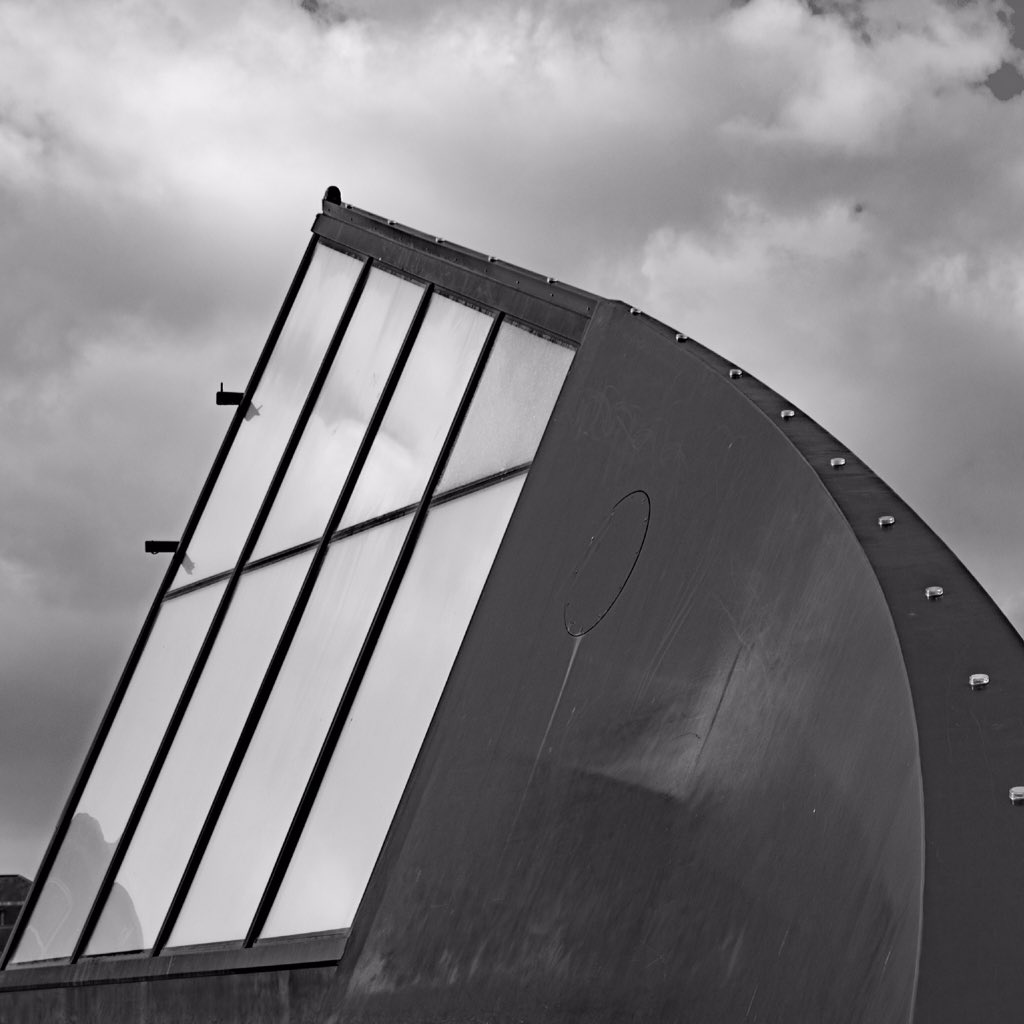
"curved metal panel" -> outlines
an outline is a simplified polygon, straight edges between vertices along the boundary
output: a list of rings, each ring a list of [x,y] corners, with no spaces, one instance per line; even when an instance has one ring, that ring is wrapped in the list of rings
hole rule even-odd
[[[412,782],[354,926],[337,986],[324,1006],[325,1019],[362,1020],[722,1020],[907,1021],[911,1013],[921,917],[921,778],[910,686],[887,602],[857,538],[807,462],[726,377],[675,348],[616,304],[600,306],[569,378],[452,675]],[[650,496],[651,520],[639,559],[609,612],[585,635],[567,635],[562,616],[577,566],[610,507],[624,494],[641,489]]]

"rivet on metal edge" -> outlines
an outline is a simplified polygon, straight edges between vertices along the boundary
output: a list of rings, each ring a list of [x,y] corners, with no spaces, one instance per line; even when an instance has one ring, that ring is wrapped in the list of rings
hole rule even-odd
[[[443,243],[444,239],[443,238],[439,236],[435,236],[435,242],[438,243]]]
[[[351,209],[352,207],[350,203],[345,203],[345,208],[347,209]]]
[[[630,315],[636,316],[639,315],[641,311],[635,307],[630,307],[629,311]]]
[[[551,284],[556,283],[556,279],[552,277],[548,276],[550,277],[546,277],[546,283],[547,283]]]
[[[892,527],[895,523],[895,517],[891,515],[883,515],[878,518],[877,522],[879,527],[884,529]]]
[[[925,597],[930,600],[935,600],[943,596],[944,592],[943,588],[940,586],[930,586],[925,588]]]
[[[496,257],[492,256],[488,256],[488,263],[492,263],[496,262]]]
[[[388,224],[386,225],[392,226],[396,223],[393,219],[387,219],[386,223]]]
[[[690,340],[685,334],[680,333],[676,333],[675,338],[676,342],[680,343],[684,343]]]
[[[735,379],[743,377],[743,371],[738,368],[731,368],[728,374],[730,378]]]
[[[968,682],[971,690],[978,690],[986,688],[990,681],[989,675],[982,673],[976,673],[970,675]]]
[[[792,419],[795,415],[795,410],[791,409],[783,409],[780,413],[780,418],[784,420]]]
[[[846,459],[842,457],[834,457],[830,459],[830,467],[835,468],[840,468],[846,465]]]
[[[1010,800],[1015,804],[1019,804],[1024,803],[1024,786],[1015,786],[1010,788],[1009,792]]]

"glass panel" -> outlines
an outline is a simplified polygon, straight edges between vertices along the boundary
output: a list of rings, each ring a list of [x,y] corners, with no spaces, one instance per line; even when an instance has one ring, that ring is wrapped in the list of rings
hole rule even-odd
[[[107,903],[87,950],[88,955],[151,947],[167,909],[256,692],[313,554],[312,550],[242,575],[211,653],[116,879],[119,888]],[[138,923],[136,930],[124,927],[125,912]]]
[[[216,583],[163,604],[130,683],[79,802],[62,845],[12,962],[70,956],[160,740],[190,671],[224,589],[224,583]]]
[[[419,501],[491,323],[490,316],[435,294],[431,301],[420,332],[342,521],[343,528]]]
[[[180,586],[199,578],[233,567],[283,452],[287,440],[338,323],[362,264],[356,259],[319,245],[251,403],[255,412],[242,423],[187,551],[194,569],[180,568],[173,585]]]
[[[312,413],[256,547],[254,558],[277,551],[321,535],[352,463],[356,451],[422,295],[422,288],[395,276],[373,268],[316,405]]]
[[[241,937],[248,928],[343,691],[412,517],[405,517],[331,545],[318,581],[276,685],[170,939],[170,945],[186,945]]]
[[[533,458],[574,355],[574,350],[542,338],[506,322],[500,329],[472,404],[460,432],[458,444],[443,474],[439,489],[446,490],[530,462]]]
[[[525,478],[516,477],[431,510],[406,575],[263,933],[264,937],[337,929],[349,926],[387,832]]]

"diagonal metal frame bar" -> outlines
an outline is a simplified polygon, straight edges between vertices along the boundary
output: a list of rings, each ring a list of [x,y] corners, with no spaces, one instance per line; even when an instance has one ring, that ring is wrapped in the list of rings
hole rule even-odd
[[[288,618],[207,814],[151,950],[151,956],[157,956],[168,940],[255,732],[289,650],[300,621],[311,596],[331,542],[345,511],[399,382],[427,311],[433,290],[429,284],[424,289],[381,394],[372,413],[359,446]]]
[[[226,586],[195,661],[116,846],[71,956],[71,963],[76,963],[86,949],[132,840],[212,650],[242,574],[242,570],[254,548],[294,453],[358,302],[370,270],[371,260],[366,258],[363,263],[306,398],[300,410],[268,489],[244,544],[233,573]]]
[[[365,675],[413,554],[434,494],[451,454],[482,376],[504,317],[499,311],[494,317],[421,498],[391,574],[386,585],[315,763],[245,938],[244,947],[252,947],[263,928],[321,786],[333,754]]]
[[[527,471],[533,463],[524,462],[435,494],[430,504],[433,508]],[[331,536],[332,541],[341,540],[395,520],[414,512],[418,505],[417,501],[336,531]],[[243,570],[243,575],[261,568],[317,548],[323,538],[315,537],[249,561]],[[221,572],[179,589],[167,596],[166,600],[171,600],[229,578],[233,570]]]
[[[294,303],[319,242],[316,234],[312,233],[253,371],[241,403],[235,410],[179,541],[178,549],[171,558],[143,624],[59,817],[57,826],[45,850],[31,888],[0,958],[0,970],[6,969],[20,941],[62,846],[74,814],[112,726],[157,618],[163,599],[173,583],[186,548],[204,511],[247,410]]]

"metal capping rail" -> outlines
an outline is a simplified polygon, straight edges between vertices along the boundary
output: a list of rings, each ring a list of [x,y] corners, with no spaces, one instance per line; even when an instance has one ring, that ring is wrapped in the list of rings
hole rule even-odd
[[[453,242],[439,235],[427,233],[395,222],[390,219],[347,203],[335,204],[324,203],[323,213],[314,223],[314,233],[322,222],[333,221],[395,241],[410,248],[424,250],[434,257],[459,268],[522,290],[532,298],[563,305],[568,309],[580,310],[590,317],[602,299],[598,295],[568,284],[554,277],[508,263],[494,256]],[[432,282],[442,286],[442,282]]]

